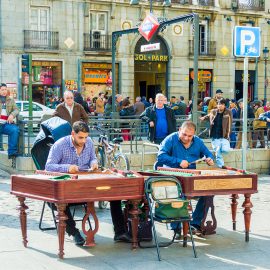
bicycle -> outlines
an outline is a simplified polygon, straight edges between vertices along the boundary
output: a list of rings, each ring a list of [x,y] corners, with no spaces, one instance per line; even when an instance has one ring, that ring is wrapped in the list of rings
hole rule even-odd
[[[122,152],[121,142],[124,140],[120,137],[114,138],[110,143],[106,134],[106,130],[103,129],[99,127],[94,128],[102,133],[100,135],[99,134],[98,145],[96,149],[96,155],[98,160],[99,168],[103,169],[105,168],[109,168],[109,169],[113,168],[121,170],[126,171],[130,170],[130,164],[127,156],[123,153]],[[105,209],[107,206],[108,202],[106,202],[100,201],[98,204],[100,209]],[[116,128],[111,130],[117,132]]]

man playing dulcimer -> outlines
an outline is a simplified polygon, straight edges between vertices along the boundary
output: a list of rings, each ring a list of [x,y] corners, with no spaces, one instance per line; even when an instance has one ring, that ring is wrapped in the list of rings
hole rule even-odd
[[[196,164],[199,161],[204,161],[210,166],[214,166],[214,156],[205,145],[203,141],[199,137],[195,136],[196,128],[195,124],[190,121],[184,121],[179,130],[179,131],[171,134],[164,139],[160,146],[157,158],[157,165],[164,165],[172,168],[189,169],[196,169]],[[196,231],[201,231],[201,223],[204,216],[204,208],[207,197],[205,196],[199,198],[196,208],[192,216],[193,219],[191,224]],[[172,229],[176,229],[178,224],[172,223]],[[182,233],[180,231],[176,233]]]

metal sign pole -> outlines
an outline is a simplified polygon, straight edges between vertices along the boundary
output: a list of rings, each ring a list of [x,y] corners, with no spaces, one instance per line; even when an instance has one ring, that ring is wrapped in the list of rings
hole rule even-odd
[[[246,170],[246,162],[247,144],[247,121],[248,99],[247,101],[248,93],[248,57],[245,57],[244,60],[244,74],[243,93],[243,121],[242,140],[242,169],[245,170]]]

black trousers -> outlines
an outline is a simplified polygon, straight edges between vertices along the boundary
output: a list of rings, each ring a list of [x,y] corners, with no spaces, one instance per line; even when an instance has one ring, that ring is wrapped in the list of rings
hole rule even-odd
[[[79,205],[81,205],[81,203],[75,204],[75,203],[73,204],[68,204],[65,211],[65,215],[67,216],[66,225],[66,234],[67,232],[69,236],[70,235],[74,236],[78,230],[76,227],[76,222],[75,222],[70,210],[70,206]],[[56,205],[53,203],[48,203],[49,207],[56,211],[57,209]]]
[[[121,201],[111,201],[110,204],[110,208],[112,220],[114,228],[115,235],[119,235],[124,233],[126,232],[125,227],[124,215],[122,209],[121,205]]]

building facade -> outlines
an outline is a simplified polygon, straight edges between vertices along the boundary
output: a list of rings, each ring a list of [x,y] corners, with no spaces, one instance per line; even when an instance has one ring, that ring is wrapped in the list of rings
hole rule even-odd
[[[11,93],[17,99],[28,99],[28,75],[21,72],[21,54],[32,54],[33,60],[33,100],[45,104],[54,97],[61,96],[65,89],[79,90],[85,97],[93,98],[101,91],[111,93],[112,84],[111,71],[111,32],[137,27],[150,12],[149,1],[142,1],[136,6],[131,6],[128,0],[68,0],[64,1],[58,0],[2,0],[0,6],[0,81],[7,83]],[[270,1],[259,0],[173,0],[170,7],[163,6],[163,1],[153,1],[153,13],[158,20],[172,19],[185,14],[198,13],[200,18],[199,37],[199,84],[198,89],[200,98],[213,95],[218,88],[222,89],[226,98],[242,98],[243,78],[243,59],[233,57],[233,30],[235,25],[260,26],[262,39],[261,50],[269,46],[270,12]],[[141,53],[141,46],[149,43],[139,34],[124,35],[118,40],[116,58],[116,91],[134,100],[136,96],[154,97],[157,92],[162,92],[168,96],[185,96],[186,100],[192,98],[193,74],[193,22],[184,22],[171,25],[159,32],[150,42],[159,44],[159,50]],[[268,76],[267,63],[262,54],[259,59],[250,59],[248,93],[250,99],[258,98],[263,99],[268,85]],[[265,95],[270,100],[270,89]]]

